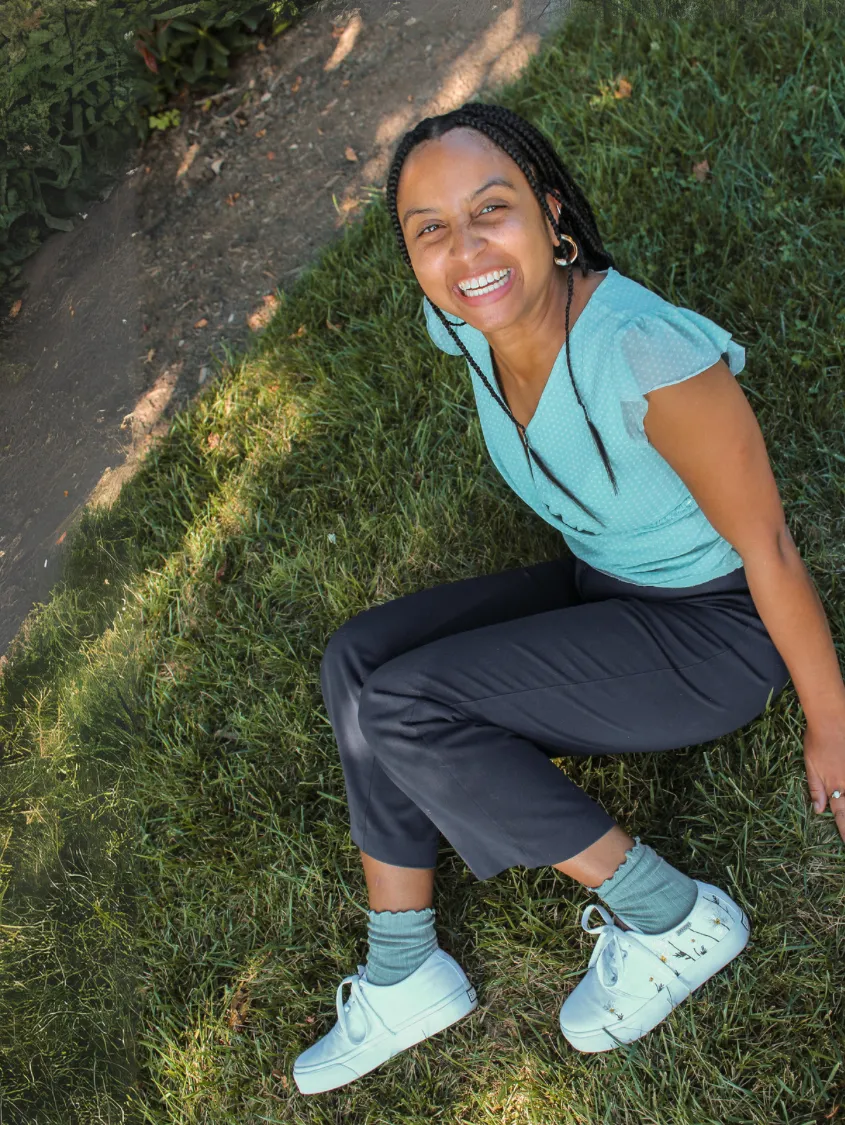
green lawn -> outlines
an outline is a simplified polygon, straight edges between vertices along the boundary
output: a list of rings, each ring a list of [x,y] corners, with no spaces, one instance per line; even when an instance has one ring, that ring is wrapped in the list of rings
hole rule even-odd
[[[329,635],[355,611],[427,586],[554,557],[563,541],[506,489],[484,450],[464,361],[437,353],[424,332],[419,288],[399,257],[380,199],[287,295],[266,334],[186,411],[110,512],[88,513],[70,543],[66,579],[29,621],[0,685],[5,762],[0,773],[0,1119],[3,1125],[93,1123],[445,1123],[663,1125],[820,1125],[845,1119],[843,877],[845,853],[830,817],[811,813],[802,766],[802,712],[790,687],[759,720],[727,739],[672,754],[560,763],[561,768],[688,874],[724,885],[753,916],[749,950],[638,1045],[603,1056],[579,1056],[561,1039],[557,1011],[592,950],[577,922],[586,894],[551,869],[514,869],[480,884],[444,840],[435,901],[441,944],[461,961],[480,993],[476,1014],[342,1090],[305,1099],[290,1078],[294,1058],[335,1022],[335,987],[366,955],[366,892],[357,852],[349,838],[342,771],[319,689],[319,662]],[[628,17],[602,27],[587,7],[501,99],[551,133],[593,203],[602,233],[622,273],[729,328],[748,351],[741,380],[762,424],[793,534],[827,608],[840,652],[845,614],[845,449],[843,445],[845,24],[810,20],[683,24]],[[601,95],[619,74],[632,83],[630,98]],[[713,174],[700,183],[691,168],[706,158]]]

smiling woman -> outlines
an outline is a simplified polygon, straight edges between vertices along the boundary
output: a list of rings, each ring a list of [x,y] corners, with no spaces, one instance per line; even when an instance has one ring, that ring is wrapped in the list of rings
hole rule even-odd
[[[612,259],[604,252],[590,205],[562,169],[537,149],[526,156],[505,138],[501,147],[485,132],[456,124],[449,128],[451,114],[429,121],[443,124],[424,138],[418,135],[425,121],[405,141],[409,153],[403,160],[401,146],[394,159],[388,191],[394,201],[393,216],[404,252],[423,290],[449,330],[443,311],[462,316],[471,310],[472,322],[490,344],[491,367],[502,395],[498,399],[483,372],[479,375],[515,425],[530,465],[532,460],[583,511],[590,512],[551,472],[528,440],[526,431],[554,363],[574,323]],[[567,349],[567,362],[574,391],[614,489],[615,476],[602,441],[579,397]],[[579,241],[562,232],[561,215],[565,198],[577,219],[574,227]],[[554,265],[574,263],[579,254],[579,242],[583,247],[578,278],[571,268],[564,279]],[[545,178],[555,184],[543,193],[536,178],[545,163]],[[475,271],[469,276],[458,276],[470,257]],[[414,196],[422,190],[427,205],[419,205]],[[398,169],[404,169],[400,190]],[[556,259],[548,248],[563,254]]]
[[[625,831],[552,761],[565,754],[600,755],[698,746],[752,722],[792,678],[808,719],[804,760],[817,811],[830,804],[845,830],[845,691],[823,609],[788,532],[759,426],[735,377],[744,368],[745,352],[728,331],[693,310],[675,306],[619,271],[601,241],[593,211],[547,139],[530,123],[499,105],[468,104],[448,114],[423,120],[399,142],[388,178],[387,200],[400,251],[421,287],[426,328],[439,349],[467,360],[483,435],[493,461],[512,489],[561,534],[570,551],[553,560],[420,590],[357,614],[331,637],[321,664],[321,686],[344,769],[352,840],[359,847],[370,899],[368,959],[337,988],[338,1023],[296,1059],[293,1077],[309,1094],[342,1086],[475,1010],[477,995],[460,965],[438,945],[432,904],[434,870],[441,833],[482,881],[516,865],[553,867],[596,893],[614,914],[592,904],[581,922],[599,941],[586,973],[559,1010],[560,1031],[578,1051],[605,1051],[643,1036],[746,946],[750,921],[720,887],[685,875]],[[587,926],[594,909],[604,924]]]

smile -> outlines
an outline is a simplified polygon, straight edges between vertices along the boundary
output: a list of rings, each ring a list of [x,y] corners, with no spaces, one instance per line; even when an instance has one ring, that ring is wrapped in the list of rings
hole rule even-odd
[[[472,298],[488,295],[507,285],[511,278],[513,271],[509,268],[496,270],[457,283],[457,287],[464,296]]]

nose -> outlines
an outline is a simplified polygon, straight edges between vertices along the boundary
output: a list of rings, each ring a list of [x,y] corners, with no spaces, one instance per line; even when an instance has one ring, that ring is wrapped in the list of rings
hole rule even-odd
[[[450,248],[450,256],[454,259],[459,259],[469,262],[479,255],[481,251],[485,249],[487,241],[482,232],[473,229],[469,223],[456,223],[452,229],[452,236]]]

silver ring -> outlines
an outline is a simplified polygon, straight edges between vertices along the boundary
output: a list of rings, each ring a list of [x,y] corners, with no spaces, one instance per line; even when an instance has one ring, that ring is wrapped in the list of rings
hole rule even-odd
[[[829,796],[836,799],[842,797],[842,793],[839,789],[835,789]]]

